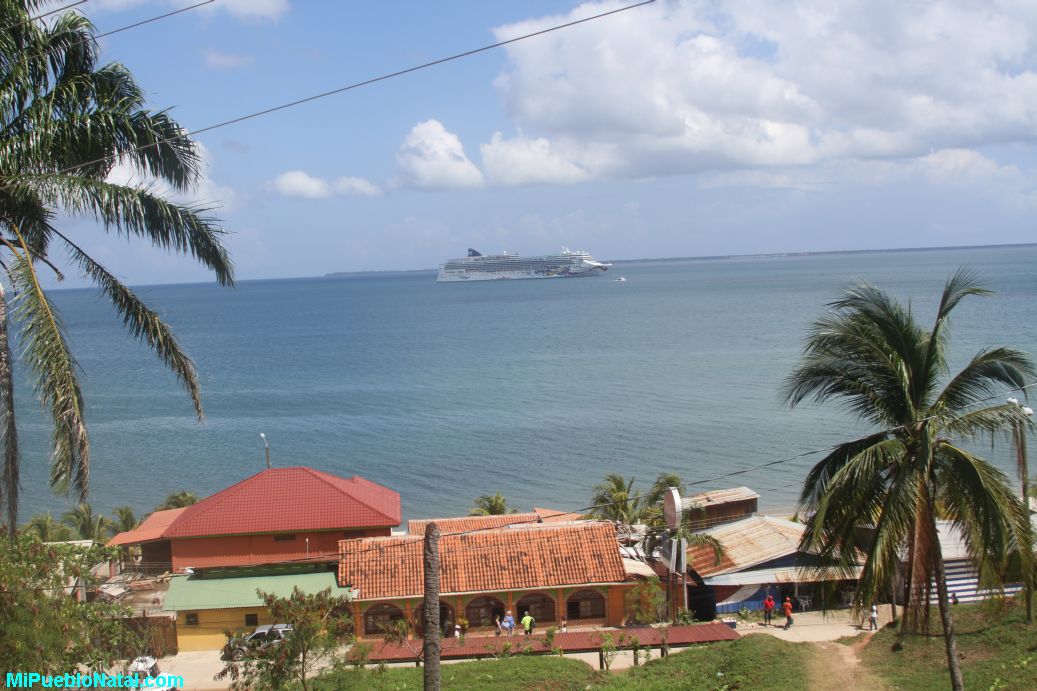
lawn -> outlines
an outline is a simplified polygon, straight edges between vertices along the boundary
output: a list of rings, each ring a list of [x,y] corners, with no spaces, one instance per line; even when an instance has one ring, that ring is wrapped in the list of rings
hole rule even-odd
[[[1037,624],[1027,624],[1021,607],[1012,600],[1000,606],[992,603],[954,606],[952,610],[965,686],[972,689],[1037,689]],[[897,638],[894,630],[887,628],[880,631],[862,651],[861,659],[871,672],[885,681],[891,688],[906,691],[950,688],[943,637],[939,634],[940,628],[938,612],[934,607],[932,614],[934,637],[906,636],[902,650],[895,652],[891,649]]]
[[[461,689],[485,689],[489,688],[511,691],[542,689],[552,691],[583,690],[600,678],[599,674],[581,661],[549,656],[520,656],[499,660],[485,660],[441,665],[441,685],[444,690]],[[322,691],[334,689],[370,689],[376,691],[403,691],[423,688],[423,669],[411,667],[397,667],[379,671],[376,666],[363,670],[342,670],[322,677],[311,687]]]

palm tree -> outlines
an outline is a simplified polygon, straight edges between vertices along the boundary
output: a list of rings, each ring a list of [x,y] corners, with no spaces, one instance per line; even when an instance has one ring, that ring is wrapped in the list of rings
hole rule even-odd
[[[130,332],[148,346],[174,372],[191,397],[198,418],[203,416],[195,367],[165,323],[111,272],[90,256],[69,231],[58,229],[64,216],[94,218],[105,231],[129,238],[140,238],[165,249],[188,254],[212,270],[220,284],[232,284],[233,270],[221,237],[223,233],[205,209],[181,205],[165,199],[153,184],[116,184],[107,179],[118,163],[182,192],[190,190],[200,177],[200,158],[196,146],[167,112],[146,110],[144,92],[120,64],[101,65],[93,25],[82,15],[69,11],[43,24],[30,20],[44,0],[10,0],[0,6],[0,103],[0,252],[13,300],[0,283],[0,434],[4,467],[0,473],[0,499],[6,506],[7,525],[12,532],[17,518],[20,462],[16,427],[10,325],[18,328],[23,356],[42,404],[53,420],[50,482],[57,491],[72,491],[80,502],[85,500],[89,487],[90,447],[76,367],[59,316],[42,288],[37,269],[44,266],[62,279],[53,255],[65,256],[111,301]]]
[[[508,507],[505,497],[499,491],[492,495],[482,495],[473,499],[474,507],[469,511],[469,515],[474,516],[501,515],[517,513],[517,509]]]
[[[59,522],[49,513],[41,513],[33,516],[29,522],[23,526],[22,531],[28,533],[36,535],[41,542],[60,542],[72,539],[72,532],[69,527]]]
[[[1013,427],[1012,434],[1016,455],[1017,467],[1021,484],[1021,497],[1028,510],[1030,493],[1026,439],[1028,429],[1032,424],[1033,410],[1027,406],[1022,406],[1021,411],[1027,418],[1027,424],[1018,423]],[[1027,623],[1033,623],[1033,609],[1032,605],[1033,595],[1032,584],[1027,583],[1025,589],[1025,604]],[[1008,403],[1015,405],[1020,405],[1015,397],[1007,399]]]
[[[631,526],[641,521],[642,509],[642,498],[634,492],[634,478],[624,478],[621,474],[612,473],[607,475],[602,482],[595,486],[591,501],[592,507],[587,516],[612,521],[617,524],[621,532],[631,533]]]
[[[866,559],[859,578],[856,602],[860,608],[890,592],[902,554],[906,553],[906,605],[902,631],[927,630],[931,589],[934,582],[953,689],[963,689],[936,521],[937,502],[964,537],[969,553],[985,575],[1002,568],[1010,556],[1020,561],[1023,577],[1029,583],[1034,577],[1032,537],[1028,514],[1003,473],[987,461],[953,443],[951,437],[968,438],[1006,433],[1023,417],[1018,406],[1007,404],[986,405],[1003,388],[1021,388],[1035,370],[1025,353],[1002,347],[980,351],[962,370],[949,379],[946,358],[946,326],[952,310],[966,297],[988,295],[972,272],[962,269],[953,275],[944,288],[934,323],[929,332],[917,324],[912,311],[879,289],[864,283],[848,289],[814,325],[807,339],[802,362],[787,379],[782,393],[792,407],[811,397],[816,403],[836,399],[879,431],[837,446],[808,473],[799,503],[808,520],[800,549],[816,552],[849,572],[860,548]],[[858,538],[861,526],[870,526],[872,537],[866,542]]]
[[[155,507],[154,511],[158,511],[171,509],[182,508],[193,505],[199,501],[199,497],[188,491],[182,490],[168,495],[163,502]]]
[[[105,542],[109,537],[111,525],[111,520],[100,514],[95,515],[89,503],[81,503],[63,514],[63,521],[73,532],[75,539],[92,540],[96,542]]]
[[[125,532],[131,531],[140,525],[141,521],[136,518],[134,511],[130,506],[121,506],[113,509],[113,514],[114,518],[110,521],[110,532],[112,536]]]

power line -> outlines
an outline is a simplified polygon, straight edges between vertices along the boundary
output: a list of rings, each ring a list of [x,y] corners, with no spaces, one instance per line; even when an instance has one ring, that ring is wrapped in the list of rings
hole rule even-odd
[[[100,34],[96,35],[92,38],[97,39],[109,36],[134,28],[154,22],[210,4],[217,0],[205,0],[196,4],[178,9],[164,14],[153,17]]]
[[[323,92],[186,132],[180,135],[164,138],[127,150],[123,155],[160,146],[171,141],[183,139],[260,117],[324,98],[467,57],[528,39],[638,8],[655,2],[655,0],[644,0],[635,4],[597,14],[463,52]],[[106,161],[103,157],[55,171],[55,174],[63,174]],[[208,0],[181,11],[207,4],[216,0]],[[124,29],[119,29],[99,36],[109,35]],[[13,185],[8,183],[0,187],[4,189]],[[136,26],[147,22],[139,22]]]

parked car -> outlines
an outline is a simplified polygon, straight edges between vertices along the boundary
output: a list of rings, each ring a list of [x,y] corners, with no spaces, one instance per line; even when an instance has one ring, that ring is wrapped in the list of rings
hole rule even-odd
[[[137,679],[142,679],[146,677],[154,678],[159,676],[160,672],[156,658],[149,656],[138,656],[130,664],[128,668],[128,673]]]
[[[234,639],[224,646],[223,654],[225,658],[240,661],[250,654],[273,645],[280,645],[293,629],[290,624],[259,625],[250,635]]]

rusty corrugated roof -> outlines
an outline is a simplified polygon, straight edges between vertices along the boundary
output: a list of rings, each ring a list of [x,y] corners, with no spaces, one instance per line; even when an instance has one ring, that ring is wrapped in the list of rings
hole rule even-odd
[[[718,540],[722,545],[724,554],[720,564],[716,565],[712,548],[707,546],[693,547],[688,550],[688,564],[701,576],[714,576],[744,569],[795,553],[799,550],[799,542],[806,528],[803,524],[768,516],[756,515],[715,527],[701,532]]]

